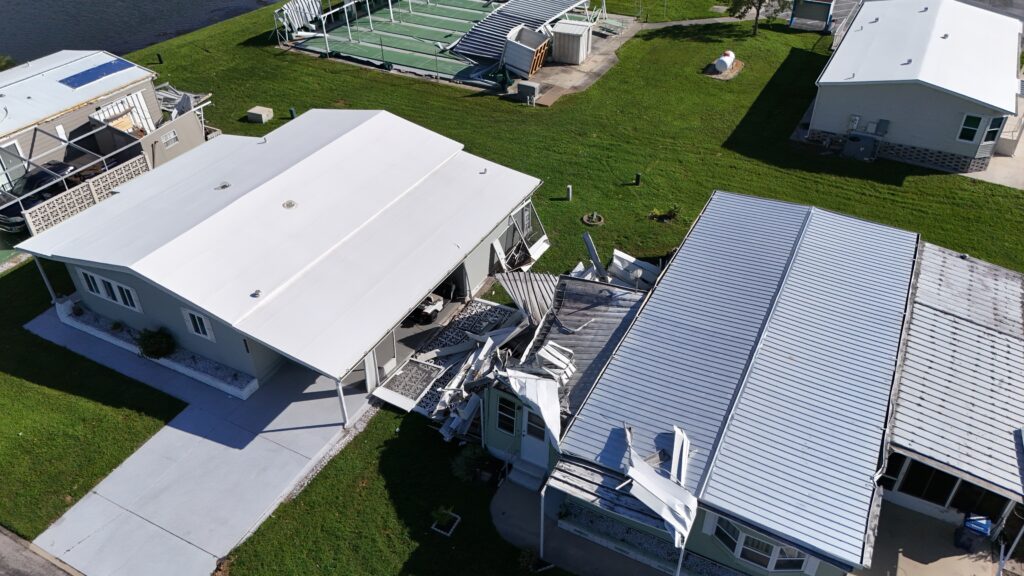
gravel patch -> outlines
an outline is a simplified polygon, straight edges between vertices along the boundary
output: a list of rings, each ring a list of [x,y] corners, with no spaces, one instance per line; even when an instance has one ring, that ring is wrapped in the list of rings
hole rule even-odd
[[[176,350],[164,359],[212,377],[230,388],[242,390],[252,381],[253,376],[246,374],[204,357],[193,353],[179,346]],[[74,320],[107,334],[121,341],[136,347],[139,331],[99,315],[78,304],[77,309],[81,311],[80,315],[72,316]],[[116,324],[120,329],[115,329]]]

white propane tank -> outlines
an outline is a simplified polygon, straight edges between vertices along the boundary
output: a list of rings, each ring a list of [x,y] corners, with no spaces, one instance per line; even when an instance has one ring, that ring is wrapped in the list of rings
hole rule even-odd
[[[729,70],[732,66],[735,60],[735,55],[732,51],[726,50],[714,63],[715,68],[718,73],[723,73]]]

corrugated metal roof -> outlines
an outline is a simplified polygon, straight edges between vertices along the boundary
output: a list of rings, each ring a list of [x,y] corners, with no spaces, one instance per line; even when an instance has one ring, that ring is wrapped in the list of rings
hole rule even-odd
[[[795,245],[808,212],[807,207],[716,192],[660,280],[562,441],[562,450],[618,470],[623,469],[626,445],[622,427],[624,422],[632,426],[635,449],[644,457],[661,449],[671,453],[672,425],[684,428],[693,447],[685,486],[695,494],[706,464]]]
[[[984,262],[961,258],[953,252],[931,245],[924,246],[915,300],[899,386],[891,441],[894,447],[959,471],[964,478],[1019,500],[1023,497],[1020,430],[1024,423],[1024,338],[1020,337],[1024,318],[1024,276]]]
[[[573,350],[573,362],[576,370],[565,385],[560,388],[559,393],[563,411],[575,413],[583,403],[598,375],[640,308],[645,292],[598,282],[562,276],[559,280],[557,294],[551,309],[538,329],[532,353],[536,352],[544,343],[552,342]]]
[[[625,424],[633,427],[635,444],[642,455],[668,449],[673,424],[685,429],[694,447],[685,484],[715,508],[842,565],[859,566],[869,558],[865,543],[874,490],[873,476],[879,455],[917,241],[914,234],[808,207],[726,193],[716,192],[658,283],[562,442],[562,452],[622,470]]]
[[[915,234],[814,209],[810,217],[745,382],[721,440],[701,498],[710,505],[736,514],[747,522],[776,533],[854,566],[869,563],[870,552],[863,549],[875,491],[874,476],[882,443],[916,249]]]
[[[588,4],[588,0],[511,0],[489,14],[457,42],[452,50],[463,55],[497,60],[501,59],[509,32],[517,26],[522,25],[532,30],[536,30],[562,16],[567,12],[579,6]]]
[[[495,277],[519,308],[526,312],[534,325],[539,325],[550,308],[554,299],[556,287],[558,283],[558,277],[552,274],[528,272],[497,273]]]

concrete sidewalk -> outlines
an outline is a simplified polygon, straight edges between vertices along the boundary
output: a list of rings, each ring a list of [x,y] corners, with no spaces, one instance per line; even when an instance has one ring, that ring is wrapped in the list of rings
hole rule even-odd
[[[0,574],[7,576],[68,576],[68,574],[46,559],[29,549],[29,543],[0,527]]]
[[[300,482],[329,454],[332,448],[359,432],[365,420],[349,431],[342,428],[341,408],[333,382],[297,365],[287,364],[246,401],[239,400],[60,323],[52,309],[26,325],[29,330],[104,365],[189,402],[189,406],[147,442],[34,541],[36,545],[89,576],[148,575],[209,576],[218,561],[249,535]]]

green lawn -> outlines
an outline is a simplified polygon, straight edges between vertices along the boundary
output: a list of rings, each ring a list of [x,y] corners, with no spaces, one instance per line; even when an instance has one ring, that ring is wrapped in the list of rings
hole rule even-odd
[[[483,483],[459,481],[452,476],[452,460],[461,448],[443,442],[437,431],[421,415],[404,416],[385,408],[374,417],[369,426],[346,447],[295,500],[283,504],[261,528],[232,554],[231,575],[367,575],[406,574],[427,575],[472,574],[500,576],[530,573],[521,566],[521,552],[500,539],[489,517],[489,503],[494,489]],[[432,512],[440,507],[449,507],[463,518],[450,539],[431,531]]]
[[[184,407],[182,403],[27,332],[22,326],[48,306],[48,295],[34,264],[28,263],[0,277],[0,294],[4,294],[0,313],[0,524],[23,537],[33,539]],[[60,290],[69,291],[70,280],[60,267],[48,271]]]
[[[725,0],[606,0],[606,8],[610,14],[618,14],[636,17],[643,22],[663,22],[726,16],[725,14],[711,12],[710,8],[715,5],[726,5]],[[593,2],[594,6],[599,6],[600,2]]]
[[[717,188],[808,203],[918,231],[931,241],[1018,269],[1024,269],[1023,192],[954,175],[937,173],[892,162],[865,164],[793,149],[786,139],[815,95],[814,81],[827,59],[828,37],[765,27],[757,38],[749,37],[750,23],[647,31],[620,49],[620,63],[585,93],[561,98],[554,108],[530,108],[442,83],[424,81],[276,49],[269,37],[269,7],[129,55],[183,89],[213,92],[215,105],[207,110],[209,121],[229,133],[259,135],[286,122],[290,106],[300,111],[316,107],[383,108],[465,143],[467,150],[542,178],[546,183],[534,197],[554,244],[539,266],[546,271],[565,271],[583,257],[581,215],[594,209],[606,215],[607,224],[591,232],[606,257],[614,246],[643,257],[658,258],[676,246],[713,189]],[[726,48],[734,49],[747,66],[737,78],[725,83],[697,73]],[[266,126],[244,123],[244,112],[254,104],[275,107],[276,119]],[[666,210],[677,205],[681,217],[666,225],[647,219],[652,209]],[[641,171],[644,183],[638,188],[623,185]],[[574,184],[574,201],[563,202],[565,184]],[[338,158],[339,170],[359,170]],[[158,51],[166,64],[156,64]]]

